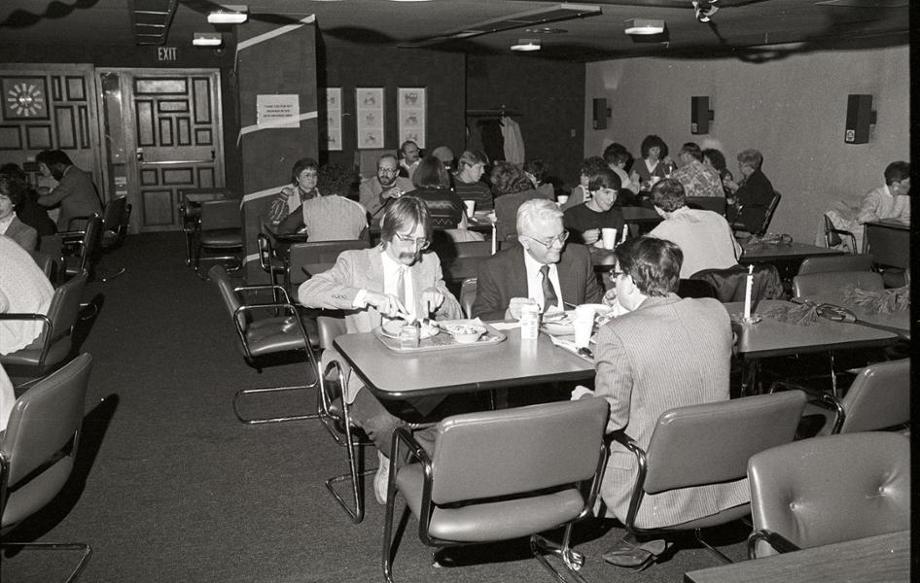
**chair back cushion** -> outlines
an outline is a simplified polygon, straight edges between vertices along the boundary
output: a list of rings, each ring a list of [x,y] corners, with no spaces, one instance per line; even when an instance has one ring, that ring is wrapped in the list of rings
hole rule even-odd
[[[56,288],[47,315],[52,324],[51,337],[52,344],[58,341],[65,336],[69,335],[79,316],[82,296],[88,277],[85,271]],[[31,346],[37,347],[42,346],[49,331],[46,328]]]
[[[705,196],[701,197],[685,197],[685,203],[688,208],[695,209],[712,211],[724,216],[726,215],[726,199],[721,196]]]
[[[826,272],[855,271],[871,271],[873,266],[874,260],[871,255],[844,255],[818,256],[806,257],[801,264],[798,271],[798,275]]]
[[[332,347],[332,344],[336,337],[346,333],[346,325],[344,315],[338,316],[330,316],[317,316],[316,320],[318,329],[319,348],[324,350]]]
[[[214,282],[217,287],[228,313],[233,317],[237,309],[241,306],[241,302],[232,282],[226,272],[225,268],[220,265],[215,265],[210,269],[208,273],[210,280]],[[241,314],[236,317],[238,317],[240,326],[245,329],[246,318]]]
[[[747,397],[725,401],[677,408],[666,411],[660,416],[651,438],[647,452],[648,471],[644,488],[645,492],[653,494],[674,489],[735,480],[744,478],[750,456],[765,449],[792,441],[806,401],[806,396],[801,390]]]
[[[528,406],[505,410],[466,414],[447,418],[438,425],[432,457],[432,469],[434,477],[431,500],[438,505],[461,501],[525,493],[591,479],[597,470],[608,413],[608,404],[604,399],[592,398]]]
[[[29,251],[38,266],[49,280],[54,283],[55,279],[56,264],[55,259],[51,254],[35,250],[37,251]]]
[[[748,471],[752,495],[751,508],[754,528],[777,532],[798,546],[806,548],[866,537],[910,528],[910,444],[908,438],[896,433],[866,432],[856,434],[809,438],[761,452],[751,458]],[[768,554],[762,546],[757,549],[757,555]]]
[[[202,231],[229,229],[241,229],[240,201],[236,199],[227,199],[225,200],[209,200],[201,203],[201,208],[200,227]]]
[[[847,288],[856,288],[874,291],[885,289],[880,273],[867,271],[835,271],[829,272],[811,273],[802,275],[798,275],[793,278],[793,292],[795,297],[829,294],[839,294]]]
[[[103,230],[101,243],[103,248],[107,248],[112,247],[121,242],[126,235],[129,221],[130,211],[130,205],[127,204],[127,197],[123,196],[111,199],[105,206],[103,220]]]
[[[0,451],[10,464],[6,478],[10,491],[10,496],[3,510],[2,525],[14,524],[39,509],[50,501],[66,482],[72,467],[84,413],[85,398],[93,357],[85,353],[38,382],[17,399],[10,416],[7,428],[0,442]]]
[[[297,285],[309,278],[301,267],[307,264],[324,264],[333,265],[337,260],[340,253],[345,250],[362,249],[369,247],[369,241],[362,239],[341,240],[298,243],[292,244],[289,249],[289,282],[293,285]]]
[[[874,364],[863,369],[853,382],[843,400],[843,404],[846,415],[840,433],[871,431],[908,423],[911,419],[910,404],[910,359],[898,360]]]
[[[716,296],[722,303],[741,301],[745,300],[746,280],[748,272],[746,266],[736,265],[725,269],[709,269],[700,271],[691,275],[690,279],[708,282],[715,290]],[[771,264],[761,263],[754,266],[754,284],[752,288],[752,301],[757,302],[764,299],[773,299],[783,297],[783,288],[781,278],[776,267]]]

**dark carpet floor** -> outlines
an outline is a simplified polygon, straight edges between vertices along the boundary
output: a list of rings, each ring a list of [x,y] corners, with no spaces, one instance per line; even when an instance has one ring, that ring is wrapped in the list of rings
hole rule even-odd
[[[86,298],[102,305],[96,319],[85,322],[83,348],[95,357],[78,463],[70,482],[54,503],[7,535],[4,540],[77,541],[90,543],[95,550],[81,581],[208,582],[358,582],[383,580],[380,568],[383,509],[370,496],[365,522],[353,526],[325,489],[323,479],[346,470],[344,455],[316,420],[268,426],[244,426],[234,418],[230,399],[238,388],[297,383],[308,373],[302,364],[292,364],[256,371],[246,365],[237,349],[233,328],[212,284],[201,280],[185,265],[181,232],[130,236],[124,247],[106,256],[106,267],[127,266],[125,275],[108,283],[90,283]],[[467,549],[453,555],[462,566],[434,570],[430,565],[432,550],[418,542],[415,519],[410,519],[394,562],[397,581],[549,581],[548,576],[529,554],[523,541]],[[606,547],[619,538],[623,529],[608,522],[588,521],[577,532],[577,549],[588,555],[582,574],[590,581],[628,581],[632,583],[681,581],[685,572],[718,564],[708,552],[688,540],[677,552],[640,574],[606,565],[600,557]],[[61,578],[77,558],[73,553],[19,553],[2,556],[3,583],[46,582]],[[711,535],[736,561],[744,558],[744,531],[729,527]],[[312,394],[291,406],[309,408],[313,402]]]

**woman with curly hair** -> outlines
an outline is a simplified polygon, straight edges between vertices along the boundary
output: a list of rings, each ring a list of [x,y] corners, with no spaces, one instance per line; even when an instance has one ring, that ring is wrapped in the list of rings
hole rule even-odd
[[[495,196],[495,209],[497,236],[499,241],[515,239],[517,235],[516,228],[517,211],[521,204],[528,200],[539,198],[551,199],[546,192],[542,192],[534,188],[533,184],[519,166],[506,161],[498,161],[491,171],[490,178],[492,185],[492,191]]]

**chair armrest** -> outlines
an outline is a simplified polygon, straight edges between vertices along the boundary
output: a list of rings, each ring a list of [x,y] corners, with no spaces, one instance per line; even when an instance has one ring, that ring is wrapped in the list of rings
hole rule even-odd
[[[775,550],[781,554],[800,550],[802,549],[778,533],[764,529],[757,529],[749,535],[747,543],[748,547],[748,554],[750,559],[756,559],[756,546],[758,542],[764,542],[768,544]]]
[[[0,320],[11,320],[34,321],[38,320],[42,321],[43,327],[42,332],[38,335],[45,334],[45,338],[43,343],[41,355],[39,362],[42,365],[50,347],[51,341],[53,334],[53,324],[48,316],[44,314],[26,313],[6,313],[0,315]]]
[[[79,216],[71,217],[68,221],[67,228],[72,230],[72,226],[75,221],[89,221],[93,215],[85,215],[83,216]]]
[[[778,390],[800,390],[816,399],[820,399],[822,394],[826,393],[822,390],[804,385],[781,380],[779,381],[773,381],[767,393],[772,394]]]
[[[640,447],[636,441],[631,438],[622,431],[618,431],[610,435],[611,440],[620,443],[635,455],[638,463],[638,469],[631,497],[625,525],[629,531],[634,531],[635,525],[635,519],[644,494],[644,484],[647,473],[647,456],[645,451]]]
[[[275,292],[280,292],[284,300],[283,304],[288,304],[292,304],[287,292],[283,286],[270,284],[263,284],[261,285],[255,285],[239,286],[234,288],[234,292],[249,292],[263,290],[272,290]],[[278,305],[282,304],[280,301]]]

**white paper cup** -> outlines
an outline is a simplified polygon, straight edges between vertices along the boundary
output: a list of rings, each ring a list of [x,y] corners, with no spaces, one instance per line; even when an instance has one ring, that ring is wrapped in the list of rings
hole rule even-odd
[[[603,247],[608,250],[614,249],[616,245],[617,229],[613,228],[602,228],[602,235]]]
[[[588,347],[592,332],[595,319],[596,309],[594,305],[578,305],[575,309],[573,324],[575,340],[574,341],[577,347]]]
[[[557,198],[557,203],[560,205],[565,205],[568,200],[568,195],[558,195]]]
[[[466,208],[466,213],[468,218],[472,218],[475,210],[476,201],[472,200],[463,200],[464,204]]]

